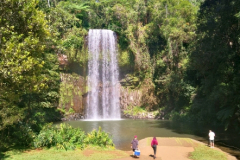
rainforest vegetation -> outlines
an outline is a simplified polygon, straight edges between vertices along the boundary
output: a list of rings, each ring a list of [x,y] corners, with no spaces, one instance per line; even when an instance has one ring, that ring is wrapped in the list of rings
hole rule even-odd
[[[226,129],[235,129],[240,132],[240,0],[235,0],[2,0],[0,4],[0,142],[0,149],[5,149],[16,146],[30,147],[38,140],[44,130],[43,126],[47,123],[60,120],[63,108],[58,108],[66,102],[72,103],[63,98],[66,91],[62,88],[63,84],[60,75],[68,74],[73,78],[79,76],[85,77],[86,66],[87,62],[86,39],[89,29],[110,29],[116,33],[119,51],[119,65],[122,79],[127,77],[131,79],[124,87],[128,87],[132,90],[139,89],[146,90],[147,102],[138,107],[155,110],[163,113],[166,119],[186,121],[193,121],[199,123],[221,124]],[[62,55],[66,55],[68,64],[78,65],[82,71],[78,72],[67,65],[59,65],[58,58]],[[81,96],[85,93],[77,90],[75,95]],[[52,128],[51,132],[57,132]],[[79,135],[84,135],[79,131]],[[72,84],[68,84],[73,88]]]

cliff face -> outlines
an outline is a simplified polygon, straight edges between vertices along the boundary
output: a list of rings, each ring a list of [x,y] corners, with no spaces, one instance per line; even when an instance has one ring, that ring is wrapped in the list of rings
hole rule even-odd
[[[122,82],[123,82],[120,91],[120,105],[122,113],[122,117],[129,118],[156,118],[156,117],[158,113],[156,112],[152,112],[152,110],[156,107],[157,103],[157,101],[154,92],[154,87],[151,81],[151,80],[146,79],[142,82],[137,82],[136,78],[130,78],[134,81],[129,81],[125,84],[126,80],[123,79]],[[137,88],[133,86],[137,84]],[[126,78],[129,79],[129,78],[130,77]]]
[[[139,90],[133,90],[129,88],[127,88],[121,87],[120,90],[120,106],[122,110],[124,110],[126,109],[130,106],[141,106],[142,104],[142,92]]]
[[[85,89],[85,80],[83,77],[76,74],[65,73],[61,73],[61,82],[60,95],[59,108],[64,110],[67,113],[77,113],[84,114],[84,99]]]
[[[121,116],[127,118],[154,118],[156,113],[149,113],[156,105],[156,98],[154,94],[154,87],[150,80],[145,80],[141,83],[138,78],[127,75],[120,82],[120,100]],[[82,75],[74,73],[61,73],[61,85],[60,92],[59,109],[62,110],[66,117],[69,117],[65,120],[84,118],[88,93],[90,90],[87,86],[86,79]],[[140,108],[145,111],[136,111]]]
[[[155,114],[149,113],[157,104],[156,98],[154,92],[154,86],[151,79],[140,80],[139,77],[134,74],[134,66],[129,59],[129,57],[126,52],[119,53],[119,57],[120,83],[120,105],[122,117],[137,118],[153,118]],[[58,59],[60,68],[63,72],[61,74],[61,85],[60,92],[59,109],[63,111],[66,116],[73,115],[71,119],[79,119],[79,117],[84,118],[86,107],[86,102],[88,94],[91,90],[87,85],[86,78],[87,80],[87,64],[83,65],[79,65],[78,63],[70,61],[66,55],[59,55]],[[139,109],[144,111],[145,113],[138,111]]]
[[[62,54],[58,54],[59,69],[63,72],[60,73],[61,80],[60,89],[59,93],[60,93],[58,110],[61,110],[64,115],[65,118],[62,120],[73,120],[83,118],[84,114],[86,95],[87,97],[86,90],[86,64],[77,62],[70,58],[66,55]]]

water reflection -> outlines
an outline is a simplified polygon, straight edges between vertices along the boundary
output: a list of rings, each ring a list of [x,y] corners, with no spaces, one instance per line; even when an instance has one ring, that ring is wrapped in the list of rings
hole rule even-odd
[[[135,120],[125,119],[127,120],[111,121],[69,121],[64,123],[69,123],[71,126],[80,128],[86,132],[90,132],[94,129],[98,130],[99,125],[105,131],[111,134],[112,137],[117,149],[130,150],[130,143],[134,135],[138,135],[138,139],[142,139],[147,137],[151,137],[155,136],[160,137],[185,137],[194,139],[202,142],[208,144],[208,135],[209,129],[213,130],[216,134],[215,141],[216,146],[240,159],[240,149],[239,137],[236,133],[230,132],[226,132],[217,127],[206,125],[195,125],[197,124],[192,125],[181,123],[174,123],[170,121],[145,120]]]

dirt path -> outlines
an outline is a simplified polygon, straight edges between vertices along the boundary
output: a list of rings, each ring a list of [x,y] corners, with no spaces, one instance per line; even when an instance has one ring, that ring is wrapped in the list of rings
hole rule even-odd
[[[163,138],[157,137],[158,142],[159,144],[157,149],[156,160],[189,160],[189,154],[194,151],[194,147],[202,143],[195,140],[186,138]],[[135,158],[131,156],[133,152],[129,151],[127,152],[129,156],[129,157],[117,159],[115,160],[132,160],[136,159],[141,160],[153,160],[153,150],[150,145],[151,143],[152,138],[146,138],[144,139],[139,141],[139,148],[141,152],[141,156],[139,158]],[[235,157],[228,155],[228,160],[237,160]]]

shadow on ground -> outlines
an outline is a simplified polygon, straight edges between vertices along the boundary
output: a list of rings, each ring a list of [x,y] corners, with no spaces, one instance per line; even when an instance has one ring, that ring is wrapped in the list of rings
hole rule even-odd
[[[9,155],[5,155],[5,154],[1,152],[0,155],[0,160],[4,160],[6,158],[11,157]]]

